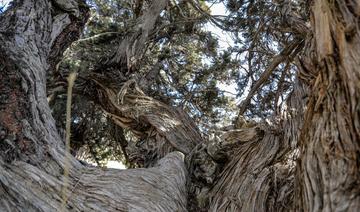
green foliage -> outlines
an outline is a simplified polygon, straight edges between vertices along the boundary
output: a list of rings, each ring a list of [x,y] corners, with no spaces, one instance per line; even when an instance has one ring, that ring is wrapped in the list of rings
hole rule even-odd
[[[297,24],[308,22],[308,13],[302,0],[297,1],[277,0],[279,1],[265,0],[228,0],[224,2],[230,14],[222,21],[230,32],[231,31],[235,40],[235,45],[229,49],[234,58],[241,66],[234,75],[238,85],[239,93],[239,97],[244,98],[248,90],[251,89],[256,82],[272,61],[275,55],[279,54],[284,48],[294,41],[299,41],[303,40],[306,34],[296,31]],[[294,78],[293,57],[289,55],[273,72],[271,76],[253,98],[251,103],[245,115],[251,118],[271,118],[277,110],[277,105],[283,104],[283,100],[292,89]]]
[[[287,18],[290,10],[292,14],[296,14],[296,18],[306,22],[307,12],[301,8],[302,1],[242,0],[233,0],[221,1],[217,0],[183,1],[171,1],[157,20],[156,27],[150,34],[150,39],[146,44],[146,51],[137,65],[136,74],[138,79],[150,79],[143,89],[148,95],[170,105],[182,108],[192,117],[204,133],[213,128],[229,124],[237,110],[239,99],[243,99],[271,62],[273,57],[295,40],[301,40],[303,35],[293,30],[294,26],[290,26]],[[149,7],[151,1],[97,0],[86,1],[91,7],[90,19],[81,39],[66,53],[58,72],[48,76],[48,95],[54,97],[51,104],[56,120],[61,128],[64,117],[64,94],[60,91],[53,92],[64,80],[64,76],[71,71],[86,72],[90,69],[95,69],[99,61],[105,61],[111,56],[113,47],[132,33],[137,23],[136,19]],[[111,158],[124,160],[126,156],[122,152],[121,143],[113,131],[113,123],[100,108],[75,92],[73,122],[73,149],[75,154],[80,148],[85,148],[90,158],[100,164]],[[294,80],[294,70],[290,56],[277,67],[261,89],[254,95],[245,115],[249,118],[268,118],[273,116],[287,94],[291,91]],[[224,51],[219,49],[219,41],[205,26],[209,22],[232,34],[235,44]],[[225,17],[210,16],[210,4],[225,4],[229,14]],[[237,86],[236,99],[220,89],[218,84],[230,84],[235,82]],[[97,74],[101,75],[110,74],[105,71]],[[117,78],[111,77],[115,83]],[[122,137],[125,132],[121,130]]]

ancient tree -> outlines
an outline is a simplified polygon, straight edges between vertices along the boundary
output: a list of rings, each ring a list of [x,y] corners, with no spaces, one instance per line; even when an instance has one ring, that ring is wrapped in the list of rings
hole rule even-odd
[[[16,0],[0,16],[0,211],[288,211],[358,211],[360,207],[359,182],[360,146],[360,73],[358,69],[360,54],[359,18],[360,6],[356,0],[270,1],[222,1],[230,13],[226,17],[212,16],[205,1],[174,1],[162,0],[150,1]],[[236,107],[237,117],[225,126],[211,123],[220,116],[216,109],[230,103],[216,87],[216,80],[236,80],[241,94],[248,89],[241,103]],[[72,71],[78,75],[71,94],[74,98],[71,135],[71,155],[65,151],[64,110],[68,86],[67,77]],[[83,150],[101,165],[101,160],[113,145],[120,148],[110,154],[118,154],[130,169],[120,170],[95,167],[79,160]],[[216,40],[200,27],[207,21],[232,34],[236,45],[221,53],[217,53]],[[203,56],[212,61],[211,65],[202,62]]]

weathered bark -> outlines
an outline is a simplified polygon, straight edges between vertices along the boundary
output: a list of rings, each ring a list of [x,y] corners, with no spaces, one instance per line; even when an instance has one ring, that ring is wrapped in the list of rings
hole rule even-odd
[[[297,185],[297,210],[302,211],[360,211],[360,180],[360,148],[359,144],[360,138],[360,83],[359,60],[360,56],[359,1],[353,0],[344,1],[340,0],[333,1],[323,0],[313,1],[312,10],[312,27],[314,38],[309,41],[309,47],[301,62],[303,68],[301,74],[309,85],[311,94],[305,117],[305,123],[302,130],[300,142],[301,150],[301,157],[299,161],[296,175]],[[308,55],[313,55],[310,61]]]
[[[62,2],[28,1],[16,1],[14,8],[1,15],[0,39],[2,44],[0,58],[2,66],[0,74],[3,103],[0,114],[1,127],[4,133],[1,145],[2,159],[10,162],[21,160],[53,171],[61,167],[63,156],[62,144],[49,109],[45,93],[46,87],[46,72],[53,68],[63,51],[73,40],[77,38],[87,18],[88,11],[83,2],[70,1],[66,4]],[[55,164],[47,164],[47,157]]]
[[[288,108],[283,115],[283,121],[277,126],[257,125],[255,130],[252,128],[245,128],[238,130],[228,132],[223,135],[223,142],[228,142],[232,143],[232,148],[229,153],[232,156],[230,161],[226,165],[216,181],[210,191],[210,203],[209,207],[210,211],[289,211],[294,210],[293,206],[294,196],[294,172],[297,149],[297,145],[301,128],[303,123],[304,101],[303,101],[306,91],[303,86],[297,85],[295,90],[288,99],[287,104]]]
[[[91,168],[78,166],[76,170],[72,170],[67,206],[65,210],[78,211],[186,211],[186,170],[183,161],[183,156],[178,152],[174,152],[161,159],[156,167],[147,169],[116,170],[112,169]],[[61,210],[61,186],[63,182],[61,175],[56,176],[52,173],[47,173],[35,166],[21,161],[17,161],[10,164],[0,161],[0,168],[1,174],[0,179],[1,185],[0,189],[1,193],[0,208],[1,211],[54,211]]]
[[[145,95],[137,88],[130,88],[132,81],[126,83],[118,94],[108,88],[103,87],[101,84],[97,84],[97,92],[96,101],[102,106],[109,116],[116,124],[123,128],[129,129],[141,139],[136,148],[132,148],[132,152],[136,149],[132,157],[140,157],[146,167],[150,166],[159,159],[163,157],[168,153],[175,150],[180,151],[185,154],[190,153],[197,143],[202,143],[203,140],[197,128],[187,115],[183,112],[170,107]]]
[[[193,122],[181,111],[148,97],[137,88],[136,77],[132,77],[157,17],[166,4],[167,0],[157,1],[141,16],[135,30],[121,38],[119,45],[110,59],[93,68],[81,79],[88,84],[81,94],[85,95],[100,104],[117,125],[132,130],[140,139],[130,156],[141,160],[147,168],[121,171],[82,166],[74,157],[69,157],[70,165],[67,210],[82,211],[177,211],[196,210],[225,211],[333,211],[347,210],[356,211],[360,208],[359,192],[360,88],[360,75],[357,69],[360,52],[358,27],[359,4],[349,0],[346,4],[341,1],[317,0],[313,8],[313,34],[308,35],[304,55],[298,59],[299,80],[307,86],[297,85],[287,102],[287,108],[280,122],[273,125],[263,124],[224,132],[219,138],[209,142],[204,141]],[[60,210],[65,155],[64,146],[55,126],[46,98],[46,73],[53,70],[67,46],[76,39],[86,20],[87,8],[83,1],[61,0],[48,1],[42,0],[23,0],[16,3],[14,7],[1,16],[0,39],[2,44],[0,54],[0,211],[49,211]],[[300,158],[294,175],[295,165],[292,158],[296,154],[300,143]],[[306,97],[310,93],[310,99],[305,108]],[[121,76],[114,79],[110,76]]]
[[[115,33],[105,34],[91,38],[81,40],[71,47],[68,52],[67,58],[76,59],[87,65],[85,70],[78,70],[79,78],[75,88],[78,94],[83,96],[91,100],[103,108],[104,112],[120,127],[125,128],[130,130],[139,138],[139,142],[135,144],[130,143],[128,147],[129,159],[141,166],[150,167],[169,152],[176,150],[186,154],[190,153],[197,144],[204,141],[193,121],[182,111],[167,105],[147,96],[139,89],[138,85],[140,82],[142,87],[147,85],[150,76],[145,77],[137,76],[137,70],[143,55],[147,48],[146,43],[150,38],[150,34],[157,30],[156,20],[160,13],[165,7],[168,1],[162,0],[160,1],[153,1],[149,8],[135,21],[136,25],[127,34],[120,36]],[[87,53],[89,48],[106,48],[111,49],[106,51],[112,52],[101,56]],[[66,72],[66,67],[60,66],[61,71]],[[115,39],[118,46],[111,45]],[[97,60],[98,56],[104,59]]]
[[[0,80],[1,97],[0,124],[1,139],[0,144],[0,211],[55,211],[61,209],[61,191],[63,184],[63,175],[65,155],[63,142],[58,133],[46,99],[46,73],[54,68],[62,53],[69,44],[77,38],[87,18],[88,9],[83,1],[65,1],[25,0],[16,2],[15,6],[1,16],[0,40],[2,44],[0,58],[1,63]],[[168,155],[156,163],[154,168],[120,171],[85,167],[72,157],[68,158],[70,170],[67,207],[63,210],[88,211],[184,211],[186,206],[186,171],[181,153],[175,152]]]

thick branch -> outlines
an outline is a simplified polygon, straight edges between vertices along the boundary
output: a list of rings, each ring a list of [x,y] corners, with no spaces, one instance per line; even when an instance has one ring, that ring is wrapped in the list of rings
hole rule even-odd
[[[166,105],[156,100],[146,96],[137,86],[132,79],[124,85],[120,92],[116,92],[110,88],[93,79],[91,87],[96,88],[96,91],[90,91],[91,94],[97,93],[93,97],[102,107],[114,121],[120,127],[129,129],[141,139],[142,144],[147,144],[149,149],[152,149],[156,152],[151,152],[155,156],[150,158],[154,162],[165,155],[173,148],[186,154],[190,153],[197,143],[204,142],[197,128],[187,114],[181,111]],[[151,142],[151,145],[146,142]]]
[[[2,93],[8,93],[4,98],[9,100],[0,111],[0,123],[7,136],[13,135],[8,147],[0,148],[6,158],[18,159],[35,164],[42,164],[47,154],[61,166],[63,159],[63,144],[57,132],[46,97],[46,72],[55,65],[65,48],[78,37],[84,25],[88,15],[88,10],[83,1],[56,1],[56,8],[49,1],[19,0],[12,9],[3,14],[0,18],[0,32],[1,51],[0,58],[2,65],[0,76]],[[5,154],[11,152],[12,156]]]
[[[66,210],[73,211],[163,211],[186,211],[186,186],[187,173],[184,165],[182,153],[177,152],[173,152],[159,161],[154,168],[144,169],[119,170],[113,169],[106,170],[94,167],[83,167],[78,169],[76,176],[72,175],[68,192],[69,197]],[[18,162],[11,164],[5,164],[0,160],[0,211],[58,211],[61,207],[61,198],[60,193],[62,182],[62,177],[47,173],[35,166],[22,162]]]
[[[230,160],[226,165],[214,185],[209,192],[209,211],[292,211],[294,198],[294,178],[296,149],[303,121],[304,103],[303,96],[306,91],[302,86],[295,84],[295,89],[290,95],[287,101],[288,110],[283,115],[283,122],[276,126],[269,126],[265,124],[257,124],[255,128],[244,128],[237,130],[226,132],[220,137],[222,141],[221,145],[229,146],[227,153]],[[208,152],[212,155],[212,153],[217,151]]]
[[[137,65],[141,57],[144,50],[144,46],[152,30],[154,29],[155,23],[161,11],[165,8],[168,3],[168,0],[159,0],[151,2],[153,3],[144,14],[137,19],[137,24],[129,36],[121,42],[111,60],[107,62],[106,66],[122,65],[126,65],[128,70],[135,69],[135,65]]]
[[[0,127],[0,211],[55,211],[61,208],[61,189],[63,185],[64,159],[64,144],[58,133],[47,102],[46,93],[46,72],[59,60],[63,50],[76,39],[85,22],[88,10],[81,1],[65,1],[26,0],[18,1],[14,8],[1,15],[0,38],[1,45],[0,58],[0,90],[1,94]],[[182,154],[178,152],[173,152],[157,162],[154,168],[121,171],[117,170],[106,170],[92,167],[84,167],[73,157],[69,156],[69,184],[67,210],[81,211],[186,211],[186,193],[185,189],[186,175]]]

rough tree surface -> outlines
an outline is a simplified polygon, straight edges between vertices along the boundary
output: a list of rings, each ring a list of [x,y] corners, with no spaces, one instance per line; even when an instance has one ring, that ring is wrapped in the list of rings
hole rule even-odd
[[[359,27],[360,5],[357,0],[318,0],[308,1],[311,19],[310,23],[304,24],[290,16],[286,21],[292,24],[291,29],[301,35],[276,56],[240,106],[237,121],[231,129],[219,131],[213,139],[204,138],[194,121],[183,111],[149,96],[144,91],[153,76],[142,78],[137,75],[138,65],[144,54],[146,44],[156,29],[156,21],[171,2],[166,0],[149,1],[146,11],[137,11],[134,27],[125,34],[108,33],[94,38],[78,40],[89,15],[89,9],[84,0],[17,0],[0,17],[0,211],[54,211],[61,210],[62,197],[61,192],[64,185],[65,146],[49,107],[46,90],[47,74],[61,70],[62,58],[76,58],[76,52],[96,45],[93,39],[98,39],[102,36],[114,38],[117,45],[108,44],[110,56],[94,60],[91,56],[84,54],[80,59],[89,64],[88,70],[79,71],[78,82],[74,88],[76,92],[97,104],[118,127],[131,131],[140,141],[135,144],[130,144],[127,148],[129,159],[137,162],[142,168],[123,170],[107,169],[85,165],[72,156],[68,158],[70,170],[66,210],[75,211],[360,211],[360,70],[360,40]],[[289,58],[295,60],[297,70],[295,86],[287,98],[285,109],[278,114],[277,122],[241,122],[241,118],[251,101],[252,97],[278,65]],[[144,1],[136,1],[136,5],[141,6]]]

